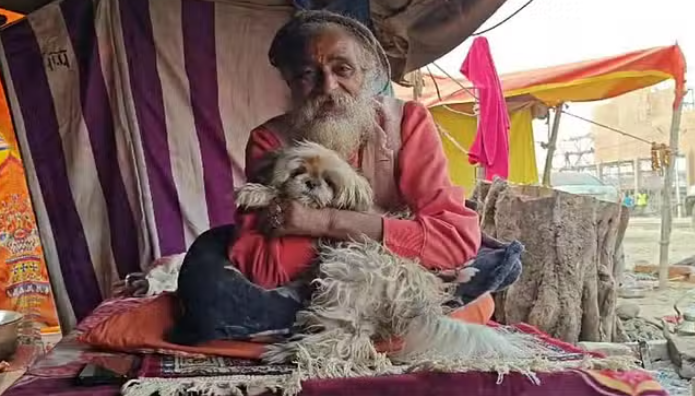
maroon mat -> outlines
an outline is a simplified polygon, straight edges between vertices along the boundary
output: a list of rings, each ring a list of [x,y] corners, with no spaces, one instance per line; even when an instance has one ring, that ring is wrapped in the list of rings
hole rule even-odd
[[[423,373],[393,376],[332,380],[308,381],[303,386],[302,396],[390,396],[458,396],[548,396],[560,394],[570,396],[667,396],[666,392],[645,372],[636,370],[625,373],[569,370],[561,373],[537,374],[541,385],[536,385],[525,376],[515,373],[508,375],[499,385],[497,374],[476,372],[455,374]],[[4,396],[31,396],[40,395],[63,396],[91,395],[98,396],[115,396],[121,394],[118,386],[85,387],[76,386],[74,379],[85,364],[93,362],[114,365],[131,365],[135,355],[94,351],[76,341],[77,331],[59,342],[53,350],[36,362],[22,378],[6,392]],[[235,359],[213,358],[196,362],[175,359],[171,357],[150,355],[145,357],[136,377],[165,377],[236,374],[276,374],[287,371],[287,367],[279,366],[272,368],[259,365],[255,362]],[[551,338],[530,326],[520,325],[518,330],[534,334],[560,360],[574,360],[586,353],[569,344]]]

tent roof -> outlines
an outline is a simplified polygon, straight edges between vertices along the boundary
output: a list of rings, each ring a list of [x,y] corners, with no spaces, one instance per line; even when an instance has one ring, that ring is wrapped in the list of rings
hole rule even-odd
[[[392,68],[392,78],[396,81],[400,81],[406,73],[424,66],[449,52],[464,41],[504,4],[507,0],[470,0],[426,1],[380,0],[361,1],[347,0],[211,0],[216,2],[258,7],[273,7],[284,6],[291,7],[298,4],[327,6],[329,9],[340,10],[344,8],[357,14],[368,11],[376,35],[386,50]],[[56,0],[0,0],[0,8],[24,14],[28,14]]]
[[[554,106],[562,102],[585,102],[606,99],[653,85],[669,79],[675,79],[678,92],[683,92],[685,81],[685,58],[677,45],[642,50],[616,56],[527,71],[500,75],[505,97],[509,98],[524,95],[530,95],[550,106]],[[429,107],[447,104],[470,103],[474,100],[461,86],[472,87],[471,83],[462,77],[458,82],[448,78],[435,76],[424,76],[425,88],[420,101]],[[399,97],[412,97],[411,88],[398,87],[397,92]]]

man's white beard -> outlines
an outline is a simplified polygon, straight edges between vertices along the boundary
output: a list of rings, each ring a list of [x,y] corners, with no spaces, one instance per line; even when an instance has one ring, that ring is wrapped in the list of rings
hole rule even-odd
[[[345,94],[336,94],[326,97],[312,99],[303,103],[290,114],[293,137],[299,140],[309,140],[335,151],[344,158],[349,158],[373,132],[376,124],[376,109],[373,99],[364,97],[355,99]],[[321,106],[327,101],[332,101],[340,111],[336,114],[320,114]]]

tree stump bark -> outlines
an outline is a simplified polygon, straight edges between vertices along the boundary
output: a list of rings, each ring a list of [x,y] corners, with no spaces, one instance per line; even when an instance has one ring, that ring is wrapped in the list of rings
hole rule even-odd
[[[523,270],[521,278],[506,291],[495,296],[497,304],[495,316],[498,321],[509,324],[522,322],[529,323],[556,338],[573,343],[580,341],[610,342],[618,336],[618,322],[615,312],[618,285],[615,279],[616,261],[627,221],[621,221],[624,215],[622,205],[604,202],[588,197],[575,195],[537,186],[514,186],[498,180],[492,183],[480,183],[473,196],[477,201],[483,231],[496,238],[505,241],[517,240],[524,244],[525,250],[522,258]]]

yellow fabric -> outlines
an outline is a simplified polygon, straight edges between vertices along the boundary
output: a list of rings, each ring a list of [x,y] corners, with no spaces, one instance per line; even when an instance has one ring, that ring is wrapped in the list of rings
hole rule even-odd
[[[0,164],[4,163],[4,162],[9,156],[12,150],[10,143],[6,141],[1,133],[0,134]]]
[[[449,173],[453,183],[464,188],[467,194],[471,194],[476,182],[476,167],[469,163],[467,153],[462,152],[461,148],[467,150],[471,147],[477,130],[477,118],[455,112],[443,106],[437,106],[430,109],[436,123],[443,129],[457,142],[459,147],[454,143],[443,133],[441,137],[444,150],[449,162]],[[510,163],[509,182],[523,184],[534,184],[538,182],[533,135],[531,109],[527,107],[510,114]]]

